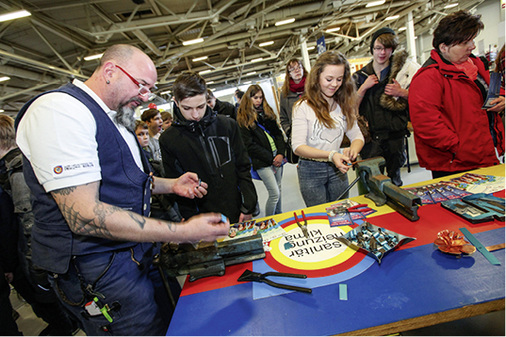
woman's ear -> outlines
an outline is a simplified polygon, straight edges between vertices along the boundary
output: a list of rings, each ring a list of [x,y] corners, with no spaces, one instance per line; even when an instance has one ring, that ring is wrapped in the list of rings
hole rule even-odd
[[[440,52],[445,53],[447,53],[449,48],[446,44],[442,43],[440,43],[439,48]]]

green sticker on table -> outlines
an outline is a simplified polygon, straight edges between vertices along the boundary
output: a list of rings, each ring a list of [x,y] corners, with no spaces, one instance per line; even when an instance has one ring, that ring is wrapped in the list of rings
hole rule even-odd
[[[339,284],[339,296],[340,300],[348,300],[347,288],[347,284]]]
[[[496,265],[501,265],[500,261],[490,252],[489,252],[483,244],[472,234],[471,234],[467,228],[459,228],[459,229],[469,241],[470,243],[476,247],[476,248],[491,264]]]

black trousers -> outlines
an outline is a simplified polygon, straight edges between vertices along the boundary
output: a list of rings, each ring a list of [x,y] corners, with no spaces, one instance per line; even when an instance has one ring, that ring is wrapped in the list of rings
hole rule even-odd
[[[386,168],[387,176],[391,179],[393,184],[399,186],[403,186],[400,170],[406,161],[405,137],[398,138],[392,138],[379,140],[377,139],[373,139],[368,143],[365,144],[360,154],[362,159],[366,159],[380,156],[385,159],[385,167],[380,167],[382,173]]]
[[[467,170],[464,170],[462,171],[449,172],[445,171],[431,171],[432,177],[434,179],[440,178],[443,177],[460,173],[467,172]]]
[[[48,323],[51,335],[72,335],[75,325],[60,303],[55,294],[48,281],[38,283],[38,282],[26,276],[20,264],[14,274],[14,279],[12,282],[14,289],[31,305],[32,309],[36,316]],[[47,277],[46,272],[41,276]]]
[[[9,298],[10,292],[10,288],[8,283],[4,276],[4,272],[0,264],[0,329],[0,336],[23,335],[18,329],[17,325],[13,317],[13,309]]]

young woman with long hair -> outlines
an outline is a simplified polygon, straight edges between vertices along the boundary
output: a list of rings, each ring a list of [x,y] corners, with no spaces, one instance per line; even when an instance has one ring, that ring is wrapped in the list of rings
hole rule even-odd
[[[243,96],[237,114],[237,122],[241,130],[241,134],[251,160],[253,168],[258,174],[267,189],[269,196],[266,203],[265,215],[268,216],[281,213],[281,183],[285,150],[285,144],[283,135],[277,121],[277,116],[273,110],[265,100],[265,96],[262,88],[258,85],[251,85]]]
[[[294,106],[292,124],[292,148],[299,157],[298,172],[299,184],[304,201],[307,207],[329,202],[335,201],[348,185],[347,172],[351,166],[349,164],[356,159],[364,144],[364,140],[357,123],[357,95],[354,82],[352,81],[349,64],[345,57],[339,52],[328,51],[322,54],[316,61],[306,81],[304,94]],[[340,150],[340,146],[345,134],[351,141],[350,147]]]

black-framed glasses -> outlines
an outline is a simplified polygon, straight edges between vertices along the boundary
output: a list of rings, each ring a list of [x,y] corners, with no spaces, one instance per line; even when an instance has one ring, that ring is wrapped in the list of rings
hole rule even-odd
[[[374,52],[375,51],[382,52],[393,48],[388,48],[376,46],[377,47],[373,47]]]
[[[139,89],[138,90],[139,95],[150,98],[153,94],[154,95],[149,88],[139,82],[134,78],[125,70],[120,66],[118,65],[115,66],[122,71],[134,84],[138,86]]]

